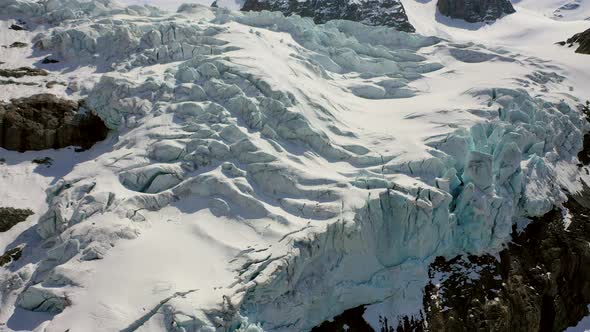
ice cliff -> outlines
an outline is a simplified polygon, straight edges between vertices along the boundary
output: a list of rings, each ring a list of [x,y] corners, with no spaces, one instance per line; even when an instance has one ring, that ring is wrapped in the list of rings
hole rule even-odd
[[[179,290],[156,306],[168,331],[258,330],[279,331],[305,331],[350,307],[383,302],[391,313],[405,314],[407,304],[420,303],[428,265],[437,256],[451,257],[461,252],[480,253],[497,250],[508,239],[512,225],[517,219],[543,215],[565,199],[555,167],[576,164],[586,126],[581,114],[570,106],[572,99],[540,98],[525,88],[505,87],[461,89],[456,93],[472,105],[453,113],[455,106],[431,105],[422,82],[433,83],[446,66],[492,60],[500,65],[536,73],[550,81],[552,76],[505,52],[401,32],[388,28],[336,20],[318,26],[310,19],[267,12],[241,13],[183,5],[177,14],[167,15],[148,7],[119,8],[106,1],[56,6],[54,1],[0,0],[0,10],[6,14],[53,26],[35,37],[36,48],[62,60],[72,70],[91,65],[96,71],[72,93],[83,99],[114,133],[111,143],[99,157],[81,164],[47,190],[48,211],[39,219],[36,231],[46,252],[38,264],[17,265],[5,275],[11,286],[3,288],[2,310],[8,310],[13,300],[22,309],[58,313],[48,330],[79,323],[73,315],[85,312],[78,288],[85,288],[76,273],[95,261],[105,259],[121,242],[141,241],[144,223],[162,223],[172,208],[189,217],[203,210],[220,219],[232,219],[236,232],[244,225],[256,231],[256,242],[236,249],[230,262],[216,262],[231,271],[232,281],[214,290],[206,302],[198,291]],[[416,100],[437,112],[409,114],[397,109],[409,106],[404,100]],[[208,240],[225,244],[224,234]],[[153,317],[148,314],[136,324],[146,324]],[[109,311],[115,323],[125,320]]]

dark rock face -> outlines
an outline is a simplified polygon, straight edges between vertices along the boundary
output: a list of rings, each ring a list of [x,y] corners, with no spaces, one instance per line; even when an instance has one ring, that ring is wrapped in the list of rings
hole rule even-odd
[[[53,163],[53,159],[49,157],[46,157],[42,158],[37,158],[32,160],[32,164],[33,163],[40,165],[45,165],[48,167],[50,167]]]
[[[16,24],[13,24],[8,28],[12,30],[18,31],[27,30],[24,27]]]
[[[401,31],[410,32],[414,32],[415,28],[410,24],[404,8],[400,0],[362,0],[358,1],[348,0],[309,0],[301,2],[297,0],[246,0],[241,10],[244,11],[260,11],[264,10],[273,11],[279,11],[285,14],[286,16],[295,14],[305,17],[309,17],[313,18],[314,22],[319,24],[324,23],[330,20],[341,19],[360,22],[372,26],[389,26]]]
[[[577,53],[584,54],[590,54],[590,29],[586,30],[586,31],[576,34],[567,40],[565,43],[569,44],[569,48],[570,47],[574,46],[574,44],[578,44],[579,45],[575,52]]]
[[[500,255],[500,262],[491,256],[472,256],[465,258],[459,257],[449,261],[439,258],[431,267],[430,273],[432,278],[436,275],[447,275],[441,283],[431,282],[426,289],[424,300],[429,329],[436,331],[562,331],[569,326],[575,325],[578,321],[588,314],[587,305],[590,301],[590,225],[589,210],[573,198],[565,205],[575,217],[568,230],[564,229],[561,211],[555,210],[530,224],[523,233],[514,235],[513,241]],[[464,271],[478,271],[478,279],[471,279]]]
[[[13,42],[12,44],[7,47],[11,48],[22,48],[27,47],[28,44],[21,42],[20,42],[16,41],[18,42]]]
[[[64,82],[54,81],[50,81],[45,84],[45,87],[50,89],[56,86],[57,85],[67,86],[68,85]]]
[[[359,306],[345,311],[340,315],[336,316],[332,320],[323,322],[322,324],[313,328],[311,332],[377,332],[364,320],[363,316],[365,311],[365,306]],[[378,332],[421,332],[425,331],[423,317],[417,318],[411,318],[405,317],[400,321],[393,324],[385,317],[380,317],[379,322],[379,328]],[[398,326],[395,328],[392,326]]]
[[[90,148],[93,144],[106,138],[108,130],[100,118],[90,112],[80,112],[82,103],[58,98],[50,94],[41,94],[24,98],[14,99],[9,103],[0,103],[0,147],[10,150],[23,151],[32,150],[55,149],[70,146],[78,146],[84,149]]]
[[[0,266],[3,266],[8,264],[19,259],[21,257],[22,253],[22,247],[17,247],[7,251],[2,255],[0,257]]]
[[[3,77],[9,77],[20,78],[26,76],[47,76],[49,73],[43,69],[27,67],[18,67],[20,68],[12,69],[0,69],[0,76]]]
[[[16,81],[11,79],[7,80],[1,80],[0,78],[0,85],[16,85],[35,86],[41,86],[40,84],[33,82],[24,82]]]
[[[362,317],[365,311],[364,305],[358,307],[347,310],[340,315],[335,317],[330,321],[325,321],[319,326],[313,328],[311,332],[345,332],[349,331],[362,332],[373,332],[372,328]]]
[[[0,232],[5,232],[11,229],[15,225],[26,220],[27,217],[33,214],[32,210],[26,209],[19,209],[8,207],[0,207]]]
[[[516,12],[509,0],[438,0],[437,6],[440,13],[451,18],[462,19],[470,23],[492,21],[497,19],[506,14],[510,14]]]
[[[9,28],[9,29],[17,31],[29,30],[27,28],[27,23],[24,21],[20,19],[17,19],[16,23],[11,25]]]
[[[55,59],[49,57],[45,57],[41,62],[43,64],[50,64],[59,63],[59,61]]]

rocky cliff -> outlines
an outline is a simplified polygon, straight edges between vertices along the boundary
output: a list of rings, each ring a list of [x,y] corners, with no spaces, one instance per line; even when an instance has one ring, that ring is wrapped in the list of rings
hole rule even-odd
[[[341,19],[360,22],[372,26],[386,26],[393,27],[401,31],[410,32],[415,32],[414,27],[410,24],[402,3],[398,0],[363,0],[359,1],[347,0],[309,0],[305,1],[291,0],[246,0],[242,8],[243,11],[260,11],[264,10],[273,11],[279,11],[287,15],[297,14],[303,17],[312,17],[316,23],[324,23],[330,20]]]
[[[25,98],[15,99],[8,103],[0,103],[0,146],[8,150],[22,151],[61,148],[68,146],[78,146],[86,149],[90,147],[96,142],[105,139],[108,130],[100,118],[90,112],[80,112],[81,104],[74,101],[61,99],[51,94],[40,94]]]
[[[564,45],[568,44],[569,47],[574,47],[572,46],[577,45],[576,53],[586,54],[590,54],[590,29],[588,29],[583,32],[578,33],[573,36],[566,41],[559,44]]]
[[[514,13],[515,11],[510,1],[506,0],[439,0],[437,6],[440,13],[451,18],[462,19],[470,23],[492,21],[497,19],[506,14]]]
[[[587,306],[590,300],[590,233],[589,209],[572,196],[566,205],[572,216],[571,224],[565,228],[561,211],[555,210],[531,223],[524,232],[514,235],[513,242],[501,253],[499,262],[492,256],[481,256],[459,257],[449,261],[441,259],[431,266],[432,281],[426,288],[424,300],[429,330],[436,331],[561,331],[574,325],[588,313]]]

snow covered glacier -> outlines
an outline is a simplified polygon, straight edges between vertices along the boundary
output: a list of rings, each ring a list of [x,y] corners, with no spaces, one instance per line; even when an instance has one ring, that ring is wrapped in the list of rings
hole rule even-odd
[[[37,24],[32,40],[38,53],[60,59],[63,71],[78,74],[63,93],[86,100],[86,108],[97,113],[112,131],[109,140],[94,148],[100,152],[75,166],[47,189],[46,211],[39,211],[34,237],[24,250],[25,259],[2,270],[1,317],[16,320],[27,310],[53,313],[41,326],[47,331],[79,330],[258,331],[305,331],[346,309],[365,304],[379,304],[385,315],[417,314],[429,263],[437,256],[453,256],[460,253],[495,252],[509,237],[513,224],[523,218],[543,215],[565,199],[563,189],[571,180],[563,170],[575,166],[587,124],[562,82],[558,67],[543,68],[538,60],[502,49],[464,44],[345,21],[315,25],[311,19],[266,12],[240,13],[185,4],[173,15],[143,6],[122,7],[108,1],[78,2],[0,0],[0,9],[9,16]],[[484,64],[489,70],[485,81],[468,66]]]

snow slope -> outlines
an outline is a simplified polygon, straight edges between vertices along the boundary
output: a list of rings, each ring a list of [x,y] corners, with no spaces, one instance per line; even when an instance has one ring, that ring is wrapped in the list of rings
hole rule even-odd
[[[27,21],[35,32],[18,34],[2,28],[0,41],[16,38],[38,45],[38,50],[4,56],[14,50],[0,49],[6,62],[0,68],[35,64],[49,53],[62,62],[46,69],[69,83],[56,93],[84,99],[113,131],[108,140],[80,155],[67,150],[19,154],[0,150],[7,163],[0,166],[3,181],[0,191],[4,203],[35,209],[36,214],[18,229],[1,235],[4,249],[27,242],[22,259],[3,269],[0,317],[9,329],[72,331],[247,330],[304,331],[350,307],[376,302],[368,314],[415,314],[419,310],[429,262],[438,255],[452,256],[465,251],[477,253],[497,250],[507,238],[516,218],[542,215],[564,199],[561,186],[575,190],[575,164],[587,123],[574,107],[590,84],[590,63],[570,60],[580,59],[548,42],[542,48],[535,27],[554,24],[529,12],[527,44],[517,44],[516,32],[502,27],[508,16],[493,26],[471,30],[437,22],[430,3],[404,3],[420,32],[435,34],[451,41],[337,20],[318,26],[310,20],[273,13],[240,13],[197,6],[183,6],[178,14],[140,7],[125,8],[109,2],[80,3],[70,0],[65,6],[10,0],[0,0],[5,27],[18,17]],[[28,160],[36,155],[50,156],[60,162],[48,170],[33,169]],[[561,33],[578,28],[579,23],[552,21]],[[22,94],[40,92],[40,86],[17,89]],[[1,90],[0,99],[12,98],[17,90]],[[27,181],[28,187],[12,188],[19,181]],[[471,43],[476,32],[482,44]]]

